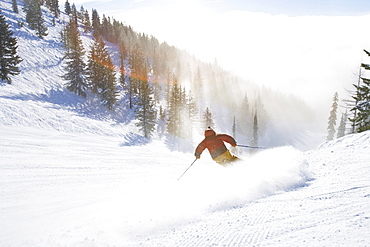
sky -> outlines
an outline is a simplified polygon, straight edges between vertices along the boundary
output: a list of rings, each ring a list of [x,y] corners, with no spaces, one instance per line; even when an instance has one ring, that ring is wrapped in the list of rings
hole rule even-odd
[[[131,26],[136,31],[152,35],[161,41],[188,51],[203,61],[217,61],[222,67],[256,83],[284,93],[296,95],[315,108],[319,108],[323,117],[329,114],[334,93],[338,92],[341,99],[349,98],[347,91],[352,89],[352,84],[357,83],[360,63],[366,61],[367,57],[363,55],[363,49],[370,49],[370,1],[360,0],[249,0],[135,0],[131,1],[109,0],[76,0],[70,2],[89,10],[97,9],[99,14],[113,17]]]

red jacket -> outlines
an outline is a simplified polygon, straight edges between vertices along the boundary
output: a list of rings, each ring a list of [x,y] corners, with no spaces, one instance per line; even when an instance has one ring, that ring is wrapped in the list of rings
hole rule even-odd
[[[200,156],[206,147],[210,153],[212,158],[214,159],[220,155],[227,151],[227,149],[224,143],[225,141],[233,146],[237,145],[236,144],[236,141],[231,136],[224,134],[217,134],[211,129],[205,131],[205,138],[197,147],[195,151],[195,155],[196,157],[200,157]]]

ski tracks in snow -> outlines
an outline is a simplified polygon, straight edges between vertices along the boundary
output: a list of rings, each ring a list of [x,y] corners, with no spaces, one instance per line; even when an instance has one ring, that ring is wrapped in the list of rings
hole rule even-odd
[[[225,169],[205,157],[195,163],[180,181],[176,180],[194,158],[188,154],[170,152],[158,142],[137,146],[123,146],[124,137],[61,132],[20,127],[2,126],[0,149],[2,157],[0,161],[0,219],[0,245],[5,246],[133,246],[155,247],[160,246],[347,246],[368,246],[369,241],[368,232],[370,228],[370,183],[368,178],[370,154],[368,143],[352,145],[356,140],[340,143],[335,146],[325,146],[304,154],[290,147],[285,147],[268,150],[252,157],[244,157],[244,163]]]
[[[355,136],[326,145],[304,154],[310,169],[315,171],[314,180],[307,181],[306,186],[297,187],[286,193],[269,194],[270,196],[235,205],[206,213],[195,222],[180,228],[154,236],[142,242],[143,246],[297,246],[369,246],[370,240],[367,233],[370,228],[370,182],[366,174],[370,174],[370,168],[368,163],[370,159],[369,140],[369,133]]]

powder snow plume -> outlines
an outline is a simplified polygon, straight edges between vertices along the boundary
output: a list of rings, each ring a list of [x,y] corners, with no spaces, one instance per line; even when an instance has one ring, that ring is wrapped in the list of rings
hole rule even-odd
[[[175,224],[194,221],[203,214],[241,207],[250,202],[275,194],[305,186],[308,181],[312,180],[313,175],[308,168],[307,162],[303,159],[302,152],[290,147],[281,147],[263,151],[251,157],[243,157],[241,161],[227,168],[207,159],[197,161],[178,182],[177,178],[161,179],[152,178],[150,183],[137,184],[136,190],[124,199],[117,199],[114,203],[120,210],[122,219],[128,220],[130,226],[137,230],[138,234],[152,231],[162,225],[168,227]],[[128,216],[121,212],[130,212]]]

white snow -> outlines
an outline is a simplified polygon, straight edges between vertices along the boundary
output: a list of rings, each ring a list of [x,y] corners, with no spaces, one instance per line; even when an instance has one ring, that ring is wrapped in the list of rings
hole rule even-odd
[[[0,246],[150,246],[370,246],[370,132],[352,135],[324,144],[311,151],[303,152],[289,146],[263,150],[252,156],[244,155],[242,161],[227,169],[214,163],[206,151],[179,181],[178,179],[194,160],[193,153],[171,152],[158,137],[149,143],[141,137],[132,123],[120,123],[97,115],[93,117],[82,110],[80,99],[66,90],[60,77],[62,73],[61,60],[63,53],[56,38],[62,26],[59,22],[55,28],[49,28],[49,35],[43,40],[35,38],[31,39],[30,30],[25,27],[18,29],[20,55],[26,61],[21,63],[22,73],[14,78],[12,85],[0,84]],[[22,13],[18,16],[11,12],[11,0],[4,1],[5,17],[24,18]],[[50,43],[50,49],[39,48]]]
[[[127,145],[122,137],[93,134],[80,134],[23,127],[1,125],[0,157],[0,246],[218,246],[369,246],[370,212],[370,164],[370,132],[346,137],[323,145],[315,150],[303,153],[291,147],[283,147],[264,151],[250,157],[244,157],[243,161],[230,168],[224,168],[212,162],[206,155],[196,162],[181,179],[177,180],[193,160],[192,154],[171,152],[160,142],[136,146]]]

